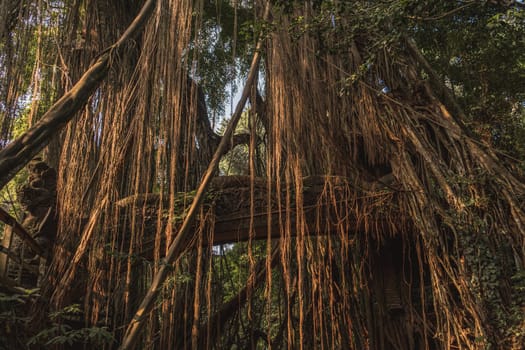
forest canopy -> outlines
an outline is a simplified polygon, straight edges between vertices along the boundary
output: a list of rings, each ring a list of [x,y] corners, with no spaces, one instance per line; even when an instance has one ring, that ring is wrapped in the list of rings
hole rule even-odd
[[[525,3],[519,0],[389,1],[141,0],[0,0],[0,348],[193,349],[326,349],[521,349],[525,340],[525,90]]]

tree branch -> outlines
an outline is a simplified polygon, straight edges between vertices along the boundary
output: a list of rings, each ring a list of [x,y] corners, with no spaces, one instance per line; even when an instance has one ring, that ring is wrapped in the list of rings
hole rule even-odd
[[[446,107],[452,111],[452,117],[457,124],[467,136],[473,138],[473,134],[465,125],[463,121],[466,117],[461,107],[457,102],[449,89],[441,81],[439,76],[419,50],[414,40],[406,36],[404,38],[410,52],[417,62],[422,66],[429,76],[431,83],[439,96],[441,97]]]
[[[255,101],[253,101],[253,96],[250,96],[250,101],[253,107],[254,105],[255,107],[256,113],[259,119],[262,123],[267,133],[268,131],[269,133],[269,120],[267,116],[266,109],[266,103],[260,94],[258,90],[256,90],[255,97]]]
[[[19,236],[24,242],[26,242],[33,251],[40,256],[44,256],[44,250],[33,238],[25,229],[21,224],[17,222],[15,218],[5,211],[4,209],[0,208],[0,220],[13,228],[13,232]]]
[[[206,332],[210,331],[212,334],[210,338],[212,341],[217,334],[218,328],[221,324],[225,324],[230,319],[234,316],[235,311],[240,309],[241,306],[246,303],[248,296],[248,291],[250,288],[254,289],[263,281],[267,273],[266,264],[266,259],[259,261],[253,272],[248,278],[247,282],[243,288],[238,293],[222,306],[220,310],[213,315],[206,324],[202,325],[199,330],[199,338],[204,339],[208,338],[204,336]],[[280,250],[278,245],[275,245],[272,252],[270,265],[272,269],[279,261],[279,254]],[[206,348],[211,345],[206,343],[207,344],[203,344],[202,348]]]
[[[133,318],[127,328],[122,344],[119,348],[121,350],[129,349],[133,347],[144,325],[144,322],[153,308],[155,299],[161,290],[163,284],[168,275],[171,270],[171,266],[180,256],[185,249],[187,243],[193,232],[190,229],[204,199],[206,193],[216,169],[223,154],[228,145],[228,140],[232,135],[241,116],[246,102],[250,93],[252,84],[254,84],[260,60],[264,35],[260,34],[255,50],[250,69],[244,89],[231,120],[212,159],[204,176],[178,234],[174,239],[165,257],[165,263],[161,265],[157,273],[154,277],[150,287]],[[268,19],[270,11],[270,1],[267,1],[264,16],[265,21]]]
[[[430,21],[442,19],[446,17],[462,10],[468,7],[477,3],[477,1],[472,1],[452,10],[449,11],[439,15],[428,17],[411,16],[407,16],[407,18],[414,20],[426,21]]]
[[[17,139],[12,142],[4,149],[0,153],[0,189],[4,187],[29,161],[49,143],[53,136],[59,133],[83,106],[102,81],[106,77],[113,58],[120,53],[126,41],[136,35],[149,17],[153,10],[156,0],[147,0],[140,12],[128,28],[115,44],[103,51],[95,62],[84,74],[71,90],[62,96],[43,116],[36,124]]]
[[[199,140],[199,144],[203,145],[211,143],[212,155],[218,147],[221,141],[222,136],[213,131],[209,118],[205,99],[205,95],[202,87],[189,77],[188,77],[190,89],[193,88],[197,89],[197,120],[196,127],[197,137]],[[224,155],[239,145],[244,144],[248,145],[250,141],[250,133],[240,133],[232,136],[231,140],[222,155]],[[257,113],[259,114],[260,105],[262,107],[264,103],[259,94],[257,94],[258,98],[257,107]],[[259,144],[261,140],[257,140]]]

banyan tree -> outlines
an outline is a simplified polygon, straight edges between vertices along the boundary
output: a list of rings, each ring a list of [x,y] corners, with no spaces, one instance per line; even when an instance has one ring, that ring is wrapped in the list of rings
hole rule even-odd
[[[438,74],[414,39],[426,24],[409,24],[405,13],[414,1],[358,1],[58,0],[54,1],[2,0],[0,8],[0,184],[7,190],[18,179],[17,197],[22,209],[15,213],[0,212],[5,231],[0,255],[1,309],[16,303],[1,330],[0,348],[71,347],[137,349],[283,349],[521,349],[525,341],[525,185],[518,159],[500,151],[472,126],[476,110],[465,112],[453,76]],[[512,11],[524,15],[521,1],[450,1],[442,17],[460,15],[464,11]],[[225,101],[236,105],[228,125],[218,132]],[[221,165],[234,156],[243,170],[234,174]],[[240,118],[244,128],[235,128]]]

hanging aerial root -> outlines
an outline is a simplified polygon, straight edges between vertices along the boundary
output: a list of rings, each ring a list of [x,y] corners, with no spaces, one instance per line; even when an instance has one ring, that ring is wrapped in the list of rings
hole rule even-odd
[[[1,151],[0,152],[0,183],[0,189],[4,187],[18,172],[22,168],[51,141],[52,137],[58,133],[75,115],[86,103],[88,99],[106,76],[111,63],[123,48],[125,43],[139,32],[153,10],[156,0],[148,0],[137,17],[114,45],[102,52],[93,65],[87,70],[79,81],[47,111],[35,125]]]

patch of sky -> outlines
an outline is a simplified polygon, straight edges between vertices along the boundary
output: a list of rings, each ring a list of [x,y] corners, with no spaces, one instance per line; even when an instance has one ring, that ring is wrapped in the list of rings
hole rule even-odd
[[[458,56],[455,56],[450,59],[449,64],[453,66],[459,66],[461,64],[462,60],[462,58]]]
[[[227,244],[215,245],[212,247],[212,251],[213,255],[219,256],[223,256],[224,255],[228,252],[232,250],[234,245],[229,243]]]
[[[378,78],[377,83],[383,94],[386,94],[391,92],[390,88],[387,86],[385,82],[382,78]]]
[[[230,108],[226,108],[224,113],[217,116],[219,118],[212,118],[213,127],[216,132],[222,127],[223,120],[228,119],[233,115],[235,109],[241,98],[245,83],[245,79],[243,78],[237,77],[230,85],[227,89],[228,89],[229,100],[224,103]],[[260,92],[264,91],[265,83],[265,79],[264,72],[261,70],[258,77],[257,90]],[[244,108],[244,112],[250,108],[250,101],[248,101]]]

